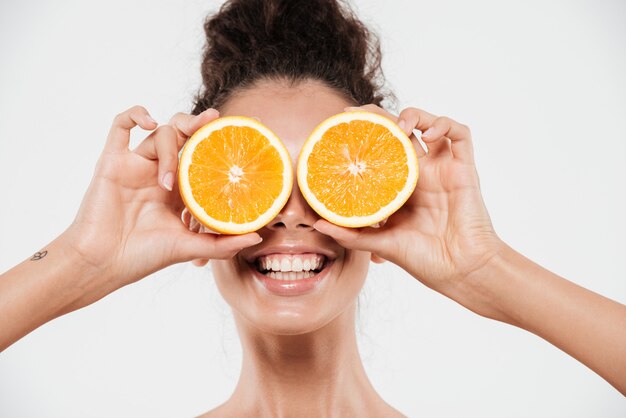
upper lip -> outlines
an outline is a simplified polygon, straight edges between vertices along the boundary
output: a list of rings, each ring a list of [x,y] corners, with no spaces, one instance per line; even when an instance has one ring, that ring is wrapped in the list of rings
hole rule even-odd
[[[260,249],[244,256],[245,260],[251,263],[255,261],[257,258],[265,255],[278,253],[281,254],[295,254],[310,253],[321,254],[325,256],[330,260],[333,260],[337,258],[337,253],[329,249],[312,245],[304,244],[285,244],[271,245]]]

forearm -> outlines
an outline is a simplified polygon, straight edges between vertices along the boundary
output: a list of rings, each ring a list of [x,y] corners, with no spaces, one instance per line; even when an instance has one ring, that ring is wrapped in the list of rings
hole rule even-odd
[[[626,395],[626,306],[604,297],[577,285],[543,268],[504,244],[501,251],[482,269],[471,276],[459,287],[458,292],[463,294],[462,303],[478,313],[525,329],[541,337],[585,364],[605,379],[622,393]]]
[[[94,302],[114,290],[101,271],[85,263],[62,235],[35,255],[0,276],[0,352],[22,337],[50,320]],[[45,250],[45,256],[40,257]]]

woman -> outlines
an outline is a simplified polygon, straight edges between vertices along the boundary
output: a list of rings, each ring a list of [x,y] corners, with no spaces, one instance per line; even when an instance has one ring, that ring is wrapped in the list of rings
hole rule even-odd
[[[76,219],[60,237],[2,276],[0,283],[0,348],[4,348],[49,320],[88,305],[122,287],[174,263],[193,260],[199,266],[210,260],[219,290],[233,311],[244,349],[244,360],[240,379],[233,396],[207,416],[393,416],[401,414],[381,399],[369,383],[356,349],[354,319],[356,299],[366,277],[369,262],[388,260],[403,268],[416,279],[480,315],[515,325],[541,336],[593,369],[621,392],[626,393],[626,363],[621,354],[626,346],[626,308],[550,273],[507,246],[494,232],[480,193],[469,128],[455,121],[410,107],[393,116],[381,108],[383,97],[376,78],[380,70],[379,53],[362,24],[331,1],[231,1],[206,22],[207,46],[202,69],[204,86],[192,114],[176,114],[167,125],[159,126],[140,105],[119,114],[114,121],[94,177]],[[419,187],[406,205],[381,227],[348,231],[318,218],[295,187],[287,205],[273,221],[257,233],[233,237],[207,235],[183,209],[174,180],[178,149],[197,128],[221,115],[255,116],[277,133],[295,158],[307,134],[322,120],[355,105],[392,117],[408,134],[420,129],[429,153],[415,144],[421,158]],[[324,278],[314,291],[293,297],[275,295],[259,285],[254,267],[256,260],[289,256],[303,259],[312,255],[322,261]],[[128,151],[130,129],[137,126],[154,131],[135,150]]]

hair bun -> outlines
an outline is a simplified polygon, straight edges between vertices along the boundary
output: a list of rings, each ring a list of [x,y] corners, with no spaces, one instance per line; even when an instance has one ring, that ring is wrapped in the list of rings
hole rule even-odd
[[[380,89],[383,79],[379,41],[353,13],[350,9],[334,0],[230,0],[225,3],[216,14],[208,17],[204,26],[207,39],[201,68],[204,88],[197,98],[193,113],[196,114],[209,107],[219,107],[234,89],[247,86],[262,78],[285,77],[294,81],[311,78],[320,80],[342,91],[358,104],[374,103],[379,105],[383,99]]]

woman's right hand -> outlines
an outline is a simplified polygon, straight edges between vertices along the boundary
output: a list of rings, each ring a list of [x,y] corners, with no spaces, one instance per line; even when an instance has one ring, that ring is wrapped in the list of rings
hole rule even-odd
[[[260,235],[253,233],[237,236],[223,236],[215,234],[191,232],[181,220],[181,213],[184,207],[176,182],[179,151],[187,140],[198,128],[220,116],[216,110],[210,109],[196,116],[179,113],[172,118],[169,124],[158,127],[145,108],[136,105],[115,117],[106,144],[97,164],[93,178],[74,221],[64,234],[67,242],[78,252],[82,259],[97,270],[113,290],[136,281],[171,264],[198,259],[227,258],[244,248],[261,242]],[[130,130],[137,125],[144,129],[153,131],[133,151],[129,150]]]

